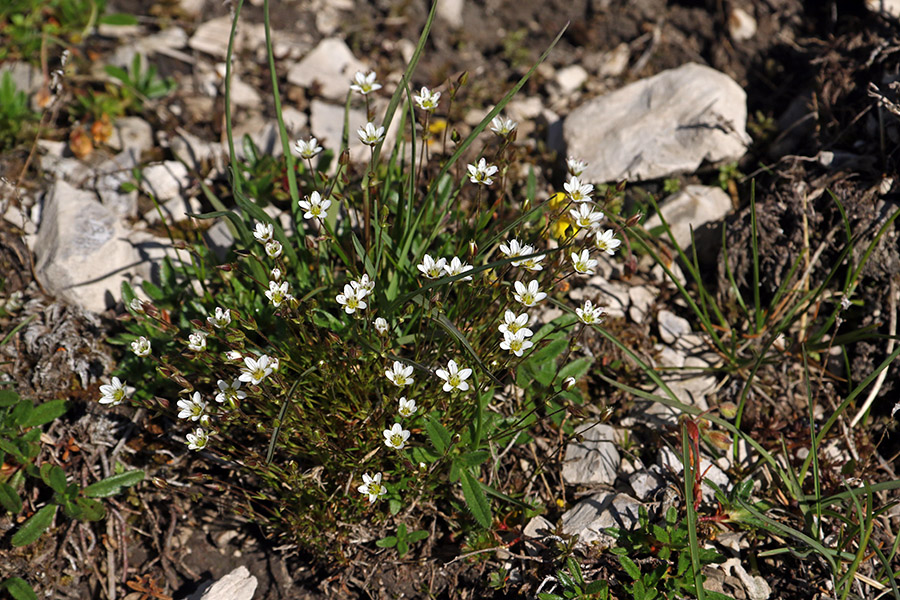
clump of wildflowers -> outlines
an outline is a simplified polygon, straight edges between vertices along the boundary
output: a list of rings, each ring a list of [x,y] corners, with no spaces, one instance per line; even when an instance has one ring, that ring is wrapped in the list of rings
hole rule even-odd
[[[499,325],[498,329],[503,334],[509,333],[513,335],[522,332],[523,337],[533,337],[533,331],[527,327],[529,320],[529,315],[525,313],[517,315],[512,310],[506,310],[504,314],[504,322]]]

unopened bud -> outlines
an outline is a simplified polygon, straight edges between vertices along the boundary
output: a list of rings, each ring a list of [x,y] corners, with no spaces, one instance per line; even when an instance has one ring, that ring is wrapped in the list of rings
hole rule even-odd
[[[473,240],[469,242],[469,253],[471,258],[474,258],[477,254],[478,248],[477,243]]]
[[[638,224],[643,215],[643,214],[639,212],[629,218],[626,222],[626,227],[633,227]]]
[[[345,166],[349,163],[350,159],[350,155],[349,150],[344,150],[341,154],[339,160],[339,164],[343,166]]]
[[[569,377],[564,380],[563,387],[565,390],[569,390],[573,387],[574,387],[576,383],[576,379],[573,377]]]

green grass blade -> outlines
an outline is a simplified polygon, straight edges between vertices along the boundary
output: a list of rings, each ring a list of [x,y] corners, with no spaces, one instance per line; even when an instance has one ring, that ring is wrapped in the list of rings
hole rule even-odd
[[[689,544],[694,583],[698,600],[705,600],[705,591],[703,585],[703,578],[699,553],[699,548],[697,536],[697,514],[694,508],[694,481],[699,468],[699,456],[696,457],[697,465],[691,459],[691,451],[686,424],[682,422],[682,454],[684,485],[686,515],[688,527]]]

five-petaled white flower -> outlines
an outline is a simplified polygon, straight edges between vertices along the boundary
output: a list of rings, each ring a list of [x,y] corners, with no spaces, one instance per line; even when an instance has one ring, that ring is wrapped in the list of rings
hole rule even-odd
[[[587,163],[581,160],[577,159],[573,157],[568,157],[566,163],[567,161],[567,169],[570,174],[575,177],[580,177],[584,171],[587,165]]]
[[[368,496],[369,503],[372,503],[381,496],[385,495],[388,492],[382,483],[382,473],[379,472],[372,476],[367,473],[363,475],[363,484],[358,487],[358,491],[363,494]]]
[[[113,377],[109,384],[100,386],[99,390],[103,396],[99,399],[99,403],[114,406],[121,404],[126,396],[125,384],[117,377]]]
[[[177,406],[180,410],[177,416],[181,419],[188,419],[194,421],[198,420],[203,416],[206,411],[207,403],[201,397],[200,392],[195,391],[190,399],[181,399],[177,401]]]
[[[245,399],[248,395],[240,389],[242,383],[240,379],[234,379],[230,385],[222,379],[217,381],[217,385],[220,391],[215,395],[215,401],[220,404],[227,403],[232,407],[236,407],[237,401]]]
[[[239,377],[239,381],[247,382],[256,385],[273,372],[272,359],[266,355],[262,355],[257,359],[250,357],[244,357],[244,366],[240,368],[242,371]]]
[[[349,283],[357,292],[360,297],[363,297],[373,292],[375,286],[375,282],[369,278],[368,274],[364,273],[358,281],[353,280]]]
[[[354,288],[351,284],[345,284],[343,293],[336,296],[336,301],[341,305],[347,314],[352,314],[358,310],[362,310],[366,308],[367,304],[364,300],[366,293],[358,288]]]
[[[385,371],[385,375],[395,386],[402,387],[413,384],[414,380],[412,377],[413,369],[412,365],[405,365],[399,361],[394,361],[391,369]]]
[[[611,256],[613,256],[621,244],[621,240],[615,238],[614,233],[612,229],[608,229],[597,233],[595,239],[595,247],[599,250]]]
[[[491,130],[500,137],[506,137],[515,130],[518,124],[513,120],[497,115],[491,122]]]
[[[544,259],[543,255],[532,257],[519,262],[522,267],[530,271],[541,271],[543,267],[541,263]],[[526,247],[527,254],[532,254],[536,251],[530,245]]]
[[[133,298],[129,305],[131,310],[138,314],[144,314],[145,310],[143,305],[143,301],[138,298]]]
[[[576,208],[570,209],[569,213],[576,226],[580,228],[592,230],[597,228],[604,215],[602,212],[593,210],[593,207],[588,203],[580,203]]]
[[[388,332],[389,326],[386,320],[382,317],[377,317],[374,321],[374,326],[376,330],[379,334],[383,335]]]
[[[507,350],[520,358],[526,350],[533,346],[533,344],[523,333],[523,329],[518,332],[512,335],[510,332],[504,333],[504,339],[500,345],[501,349]]]
[[[135,355],[139,357],[143,357],[148,356],[151,352],[151,343],[145,336],[141,336],[136,340],[131,343],[131,347]]]
[[[355,83],[351,84],[350,89],[364,95],[368,94],[382,88],[382,85],[376,82],[376,74],[374,71],[366,74],[358,71],[355,75],[354,79]]]
[[[308,200],[301,200],[298,205],[305,211],[303,218],[307,220],[315,218],[323,222],[327,215],[327,210],[331,204],[331,199],[323,199],[318,191],[313,191]]]
[[[427,112],[432,112],[437,108],[439,100],[441,96],[441,92],[431,92],[428,88],[423,86],[420,91],[420,95],[414,95],[413,100],[418,107]]]
[[[606,311],[602,307],[593,305],[590,299],[584,301],[583,307],[576,308],[576,313],[581,322],[587,325],[602,323]]]
[[[547,297],[547,294],[539,290],[539,282],[532,279],[526,287],[522,282],[517,281],[513,284],[516,292],[514,295],[515,300],[527,307],[532,307],[542,300]]]
[[[500,332],[504,334],[509,333],[514,335],[521,332],[524,337],[533,337],[533,331],[527,327],[530,319],[528,313],[523,313],[517,316],[513,311],[506,310],[504,314],[504,322],[500,324],[498,328]]]
[[[411,399],[407,400],[404,396],[399,399],[399,404],[398,413],[403,417],[409,417],[413,415],[417,410],[417,406],[415,400]]]
[[[231,315],[230,310],[220,307],[216,307],[213,315],[207,316],[207,322],[217,328],[223,328],[228,326],[231,322]]]
[[[498,172],[498,167],[492,164],[488,164],[484,158],[481,158],[477,165],[468,164],[467,167],[469,178],[472,183],[484,185],[491,185],[493,182],[492,175]]]
[[[588,249],[583,249],[580,254],[572,252],[571,257],[575,271],[580,274],[585,274],[589,275],[593,274],[598,262],[597,260],[590,257],[590,253]]]
[[[449,263],[445,265],[444,269],[447,276],[455,276],[469,271],[473,269],[473,267],[463,262],[457,257],[453,257]],[[472,276],[467,276],[459,279],[458,281],[472,281]]]
[[[410,431],[403,429],[402,425],[398,423],[394,423],[392,427],[383,431],[383,435],[385,439],[385,444],[389,447],[399,450],[403,449],[410,435]]]
[[[198,427],[194,432],[185,434],[188,442],[188,450],[201,450],[207,446],[209,436],[205,429]]]
[[[469,385],[465,380],[469,378],[473,371],[469,368],[460,369],[455,361],[451,359],[448,363],[447,369],[436,369],[435,374],[444,381],[443,388],[444,392],[451,392],[455,390],[463,392],[469,390]]]
[[[269,281],[269,288],[265,293],[266,297],[270,300],[273,306],[277,308],[285,301],[291,298],[291,296],[288,291],[289,287],[289,283],[286,281],[280,283],[273,281]]]
[[[189,335],[188,342],[188,349],[195,352],[201,352],[206,350],[207,344],[207,333],[202,331],[196,331]]]
[[[275,240],[273,240],[266,243],[265,248],[266,253],[270,258],[274,259],[280,256],[282,252],[282,247],[281,243]]]
[[[303,159],[307,160],[311,159],[324,149],[318,145],[317,137],[311,137],[308,141],[300,139],[295,142],[294,147],[295,152]]]
[[[445,258],[439,258],[436,262],[429,254],[425,254],[423,258],[423,262],[417,266],[418,270],[426,277],[429,279],[437,279],[443,276],[447,262]]]
[[[574,202],[582,202],[589,201],[593,192],[593,184],[584,184],[579,181],[578,177],[574,176],[563,186],[569,198]]]
[[[384,132],[385,130],[383,126],[376,127],[371,121],[365,124],[365,128],[361,128],[357,131],[359,138],[364,145],[374,146],[381,142],[384,138]]]
[[[269,223],[263,223],[257,222],[255,228],[254,237],[260,242],[264,244],[268,242],[272,239],[274,231],[273,224]]]
[[[512,239],[506,244],[501,244],[499,247],[500,251],[508,258],[513,258],[532,253],[527,251],[531,249],[531,246],[526,244],[522,244],[516,239]],[[514,261],[510,264],[514,266],[518,266],[522,264],[522,261]]]

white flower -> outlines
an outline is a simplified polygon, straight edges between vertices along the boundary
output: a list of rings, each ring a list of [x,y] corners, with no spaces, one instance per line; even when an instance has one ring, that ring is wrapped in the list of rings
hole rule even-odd
[[[531,253],[532,252],[525,252],[532,247],[528,245],[523,245],[516,239],[511,239],[508,244],[501,244],[499,248],[501,252],[508,258],[512,258]],[[522,261],[514,261],[510,264],[514,266],[518,266],[522,264]]]
[[[206,447],[208,443],[208,434],[202,427],[198,427],[193,433],[187,433],[186,438],[188,442],[188,449],[193,450],[200,450]]]
[[[270,258],[274,259],[280,256],[282,252],[282,247],[281,243],[275,240],[271,240],[265,244],[265,249],[266,253]]]
[[[500,332],[504,334],[509,333],[513,335],[522,332],[523,337],[533,337],[533,332],[527,327],[530,317],[526,312],[516,316],[514,311],[506,310],[504,314],[504,323],[500,324],[498,328]]]
[[[395,422],[391,429],[387,429],[383,431],[383,435],[385,438],[385,444],[389,447],[399,450],[403,449],[410,435],[410,431],[403,429],[402,425]]]
[[[272,239],[274,231],[272,223],[263,223],[257,222],[255,228],[254,237],[260,242],[264,244]]]
[[[374,71],[366,74],[358,71],[355,75],[354,79],[355,83],[351,84],[350,89],[359,93],[365,95],[382,88],[382,85],[376,82],[376,74]]]
[[[484,158],[481,158],[477,165],[469,164],[467,166],[468,173],[470,181],[473,183],[485,185],[490,185],[494,182],[491,176],[498,172],[498,168],[494,165],[488,164]]]
[[[207,344],[206,338],[208,334],[202,331],[196,331],[188,336],[188,348],[195,352],[201,352],[206,350]]]
[[[588,201],[593,193],[593,185],[589,184],[582,184],[577,177],[574,176],[563,186],[569,198],[574,202],[583,202]]]
[[[220,379],[216,382],[220,392],[216,394],[215,401],[220,404],[227,403],[235,408],[237,401],[245,399],[248,395],[240,389],[242,383],[240,379],[234,379],[230,385],[224,381]]]
[[[592,230],[599,227],[599,222],[603,219],[604,215],[602,212],[594,211],[592,206],[588,203],[581,203],[576,208],[570,209],[569,213],[576,226],[580,228]]]
[[[151,352],[151,343],[145,336],[141,336],[136,340],[131,343],[131,347],[135,355],[139,357],[143,357],[148,356]]]
[[[580,254],[572,252],[571,257],[575,271],[580,274],[585,274],[589,275],[593,274],[598,262],[596,259],[590,258],[590,253],[588,249],[583,249]]]
[[[498,115],[491,121],[491,130],[499,136],[504,137],[508,136],[511,132],[515,130],[517,126],[517,122],[511,120]]]
[[[411,377],[414,368],[410,365],[405,365],[399,361],[394,361],[391,369],[385,371],[385,376],[395,385],[402,388],[407,385],[411,385],[415,380]]]
[[[389,327],[387,322],[383,317],[379,317],[374,320],[374,326],[376,330],[379,334],[383,335],[387,332]]]
[[[306,211],[303,216],[306,220],[315,218],[323,222],[327,215],[327,210],[331,204],[330,199],[322,199],[318,191],[313,191],[308,201],[304,200],[299,202],[299,206]]]
[[[371,293],[375,287],[375,282],[369,278],[368,274],[364,273],[358,281],[351,281],[350,284],[357,293],[360,298],[362,298]]]
[[[385,495],[387,491],[382,483],[382,473],[379,472],[372,476],[367,473],[363,475],[364,484],[358,487],[358,491],[363,494],[368,496],[369,502],[372,503],[381,496]]]
[[[519,280],[514,283],[515,292],[514,296],[515,300],[527,307],[532,307],[545,298],[547,294],[539,290],[539,284],[537,280],[531,280],[527,287]]]
[[[121,404],[126,396],[125,384],[120,381],[118,377],[113,377],[109,384],[100,386],[99,390],[103,396],[99,399],[99,403],[114,406]]]
[[[575,386],[576,382],[576,380],[574,377],[570,376],[565,379],[563,383],[563,389],[568,390]]]
[[[182,399],[178,400],[177,405],[180,410],[177,416],[181,419],[188,419],[193,421],[197,421],[203,416],[206,411],[207,403],[201,399],[200,393],[195,391],[190,399]]]
[[[439,258],[436,262],[429,254],[425,254],[423,258],[423,262],[417,266],[418,269],[423,275],[429,279],[438,279],[443,275],[446,265],[446,258]]]
[[[144,314],[145,312],[142,301],[138,298],[133,298],[129,305],[131,309],[136,313],[140,314]]]
[[[256,359],[249,357],[244,357],[244,365],[241,369],[242,371],[239,380],[243,382],[248,382],[255,385],[259,384],[260,382],[273,372],[271,361],[272,360],[268,355],[263,355]]]
[[[465,380],[469,378],[473,371],[469,368],[459,369],[457,363],[451,359],[448,363],[447,369],[436,369],[435,374],[444,381],[443,390],[448,393],[457,390],[463,392],[469,390],[469,385]]]
[[[273,306],[277,308],[285,301],[291,298],[291,296],[288,292],[289,284],[287,281],[280,283],[273,281],[269,281],[269,288],[265,293],[266,297],[270,300]]]
[[[414,95],[413,100],[418,107],[427,112],[433,112],[437,107],[441,94],[440,92],[432,92],[426,87],[422,87],[419,95]]]
[[[472,270],[472,266],[462,262],[458,257],[453,257],[449,264],[445,265],[444,269],[447,276],[455,276]],[[473,277],[469,276],[465,276],[457,281],[471,281]]]
[[[358,310],[362,310],[366,308],[368,304],[362,299],[365,297],[365,293],[360,294],[360,291],[349,284],[345,284],[343,293],[336,296],[336,301],[343,306],[344,310],[347,314],[352,314]]]
[[[841,310],[845,311],[848,310],[852,303],[848,296],[842,296],[840,302]]]
[[[242,356],[240,352],[235,350],[229,350],[225,354],[227,360],[238,361],[242,360]]]
[[[398,412],[401,416],[405,417],[409,417],[413,415],[417,410],[417,406],[415,400],[408,400],[404,397],[399,398],[399,407]]]
[[[276,357],[270,357],[270,360],[269,365],[273,372],[274,371],[278,371],[280,367],[280,360]]]
[[[230,310],[224,309],[216,306],[214,314],[207,317],[207,322],[217,328],[223,328],[228,326],[231,322],[231,317]]]
[[[294,145],[294,150],[301,158],[306,160],[311,159],[324,149],[318,145],[317,137],[312,137],[307,141],[301,139],[296,141]]]
[[[519,262],[523,268],[532,271],[541,271],[542,269],[541,261],[543,261],[544,255],[534,257],[525,259]],[[526,254],[533,254],[535,251],[531,245],[525,247]]]
[[[587,165],[584,161],[577,159],[573,157],[568,157],[566,162],[568,171],[572,176],[576,177],[580,177]]]
[[[619,240],[614,237],[614,233],[612,229],[608,229],[602,232],[597,232],[595,240],[595,247],[599,250],[611,256],[613,256],[618,248],[621,244],[621,240]]]
[[[512,334],[508,332],[504,334],[504,340],[500,345],[501,349],[507,350],[520,358],[526,350],[533,346],[533,343],[524,336],[522,329],[518,333]]]
[[[375,127],[374,123],[368,122],[365,126],[365,128],[360,128],[357,132],[360,139],[363,144],[371,146],[374,146],[381,142],[384,138],[384,126]]]
[[[590,299],[584,301],[583,307],[576,308],[575,312],[582,323],[588,325],[601,323],[605,315],[605,310],[601,307],[593,305]]]
[[[271,275],[271,279],[275,281],[279,281],[281,278],[282,274],[281,270],[277,267],[276,267],[271,270],[270,275]]]

